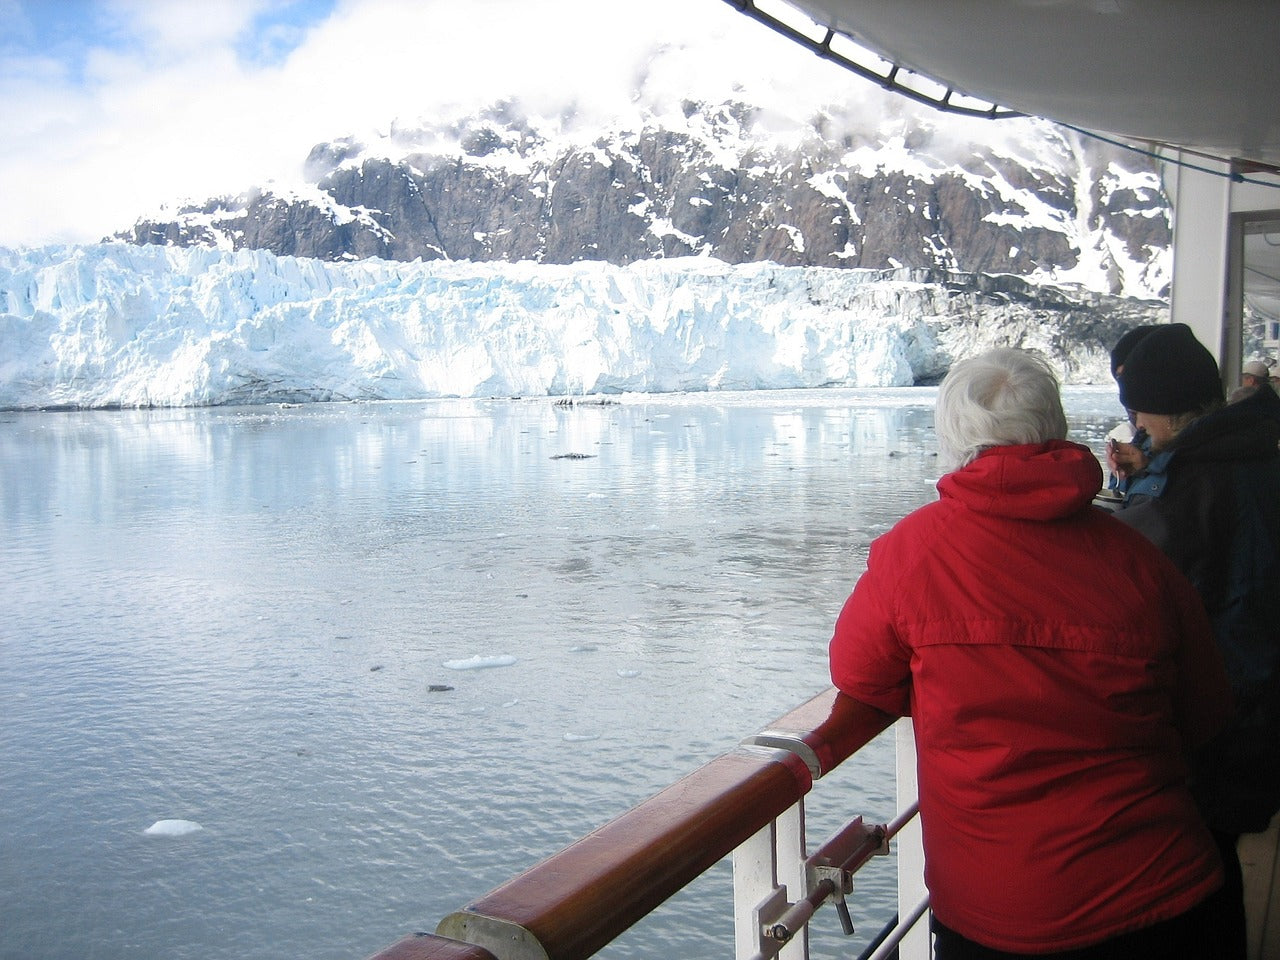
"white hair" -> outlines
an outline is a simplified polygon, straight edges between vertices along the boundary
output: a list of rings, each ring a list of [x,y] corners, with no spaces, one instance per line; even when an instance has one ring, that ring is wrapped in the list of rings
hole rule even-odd
[[[1067,437],[1067,424],[1061,403],[1059,383],[1055,372],[1041,356],[1021,350],[1000,348],[954,364],[940,386],[935,411],[935,425],[943,468],[949,471],[965,466],[984,450],[996,446],[1038,443]]]

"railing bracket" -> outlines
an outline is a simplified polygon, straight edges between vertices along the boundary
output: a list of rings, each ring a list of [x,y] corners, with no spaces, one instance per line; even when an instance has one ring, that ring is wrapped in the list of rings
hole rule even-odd
[[[793,906],[788,900],[786,886],[778,886],[754,910],[757,926],[761,933],[762,940],[769,940],[786,944],[796,932],[788,926],[784,919]]]
[[[861,817],[857,817],[834,835],[807,861],[808,886],[811,898],[820,897],[834,901],[844,935],[849,936],[856,932],[845,898],[853,892],[854,875],[871,857],[887,854],[889,850],[889,833],[883,825],[865,826]]]

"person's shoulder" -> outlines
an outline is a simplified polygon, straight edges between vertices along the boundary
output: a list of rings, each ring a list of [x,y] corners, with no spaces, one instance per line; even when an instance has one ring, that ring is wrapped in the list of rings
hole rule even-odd
[[[1248,389],[1247,394],[1229,402],[1222,408],[1209,415],[1206,419],[1218,426],[1225,424],[1240,425],[1246,429],[1256,428],[1259,422],[1269,422],[1274,425],[1280,417],[1280,395],[1268,384],[1262,384]]]
[[[944,498],[924,504],[900,519],[886,532],[873,541],[872,550],[881,557],[893,557],[897,563],[907,554],[916,553],[942,535],[951,527],[954,516],[961,508],[952,501]]]
[[[1100,539],[1101,551],[1107,555],[1124,556],[1126,568],[1160,571],[1162,575],[1180,575],[1176,565],[1152,538],[1149,526],[1153,521],[1160,522],[1142,508],[1158,501],[1145,499],[1129,508],[1110,514],[1100,510],[1093,511],[1099,516],[1092,519],[1095,535]]]
[[[890,532],[902,535],[923,532],[932,527],[946,523],[960,508],[956,502],[947,498],[940,498],[922,505],[909,513],[896,523]]]
[[[1124,519],[1125,509],[1110,513],[1104,510],[1092,509],[1088,517],[1088,522],[1091,526],[1091,533],[1105,541],[1110,546],[1142,554],[1153,551],[1160,553],[1147,537],[1136,529]],[[1128,507],[1132,509],[1146,501],[1140,501]]]

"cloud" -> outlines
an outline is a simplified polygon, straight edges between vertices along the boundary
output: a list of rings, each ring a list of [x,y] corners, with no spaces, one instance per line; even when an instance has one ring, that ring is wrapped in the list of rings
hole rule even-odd
[[[196,18],[185,5],[133,1],[80,5],[88,15],[30,25],[26,37],[45,46],[6,46],[0,55],[0,126],[7,134],[0,146],[0,210],[4,211],[0,243],[94,240],[133,221],[141,206],[245,177],[254,169],[254,159],[268,160],[278,145],[263,137],[264,150],[240,150],[261,108],[251,87],[259,75],[239,62],[232,44],[264,3],[207,3]],[[68,32],[73,22],[85,31],[78,36]],[[60,5],[38,8],[44,16]]]
[[[652,0],[637,6],[586,0],[335,0],[212,0],[197,7],[158,0],[101,0],[80,2],[95,30],[80,36],[53,33],[67,25],[31,23],[13,0],[0,0],[0,26],[22,27],[27,42],[0,48],[0,243],[93,242],[167,203],[239,192],[253,185],[296,180],[311,145],[339,137],[388,130],[392,122],[444,116],[515,97],[526,111],[550,117],[571,113],[582,123],[596,123],[634,108],[638,96],[654,103],[741,96],[780,116],[805,120],[822,97],[852,104],[878,91],[750,21],[719,0]]]

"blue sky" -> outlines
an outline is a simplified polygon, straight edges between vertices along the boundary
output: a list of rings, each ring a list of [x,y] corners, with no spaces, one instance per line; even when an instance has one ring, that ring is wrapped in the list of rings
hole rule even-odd
[[[866,86],[734,12],[723,0],[647,0],[639,5],[600,0],[0,0],[0,246],[94,241],[168,205],[296,179],[309,149],[318,142],[387,129],[392,122],[449,115],[502,98],[517,97],[532,111],[551,114],[569,103],[583,119],[629,110],[642,77],[648,93],[728,98],[737,86],[777,98],[781,109],[806,110],[805,97],[846,87],[854,97]]]
[[[152,42],[184,31],[190,34],[227,40],[246,68],[281,65],[305,40],[310,29],[320,25],[333,14],[337,0],[279,0],[264,3],[242,2],[182,3],[175,0],[153,0],[149,2],[104,2],[100,0],[0,0],[0,60],[7,66],[41,59],[55,65],[67,78],[80,83],[92,82],[85,69],[103,52],[146,58]]]

